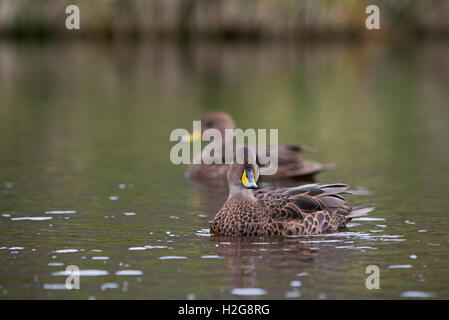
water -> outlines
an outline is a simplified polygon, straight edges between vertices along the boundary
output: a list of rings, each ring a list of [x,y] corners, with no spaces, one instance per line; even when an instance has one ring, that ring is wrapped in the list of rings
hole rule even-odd
[[[413,47],[347,43],[327,45],[250,45],[200,44],[184,47],[167,44],[154,45],[147,43],[98,44],[77,42],[3,43],[0,50],[0,298],[77,299],[247,299],[310,299],[449,298],[449,235],[449,149],[447,141],[449,134],[449,45],[445,43],[422,43]],[[356,194],[347,197],[351,205],[377,202],[377,209],[368,218],[356,219],[342,232],[320,236],[279,239],[220,239],[209,234],[207,226],[226,198],[226,190],[217,186],[203,186],[183,178],[186,166],[173,166],[169,160],[169,134],[175,128],[191,129],[192,121],[213,108],[229,111],[241,128],[279,128],[280,143],[301,143],[318,149],[307,158],[338,165],[336,169],[319,175],[318,182],[346,182]],[[65,290],[66,268],[74,264],[81,269],[80,290]],[[380,269],[380,290],[365,288],[366,267],[374,264]]]

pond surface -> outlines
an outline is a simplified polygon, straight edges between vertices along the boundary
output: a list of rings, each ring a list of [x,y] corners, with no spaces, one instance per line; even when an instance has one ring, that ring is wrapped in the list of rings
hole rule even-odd
[[[346,43],[297,45],[266,44],[248,45],[200,44],[184,47],[167,44],[134,43],[96,44],[89,42],[3,43],[0,48],[0,299],[26,298],[41,299],[267,299],[320,299],[449,298],[449,60],[449,44],[435,42],[409,46]],[[174,143],[169,141],[170,132],[176,128],[192,129],[192,120],[198,120],[204,112],[216,109],[227,110],[241,128],[279,128],[279,143],[300,143],[317,148],[317,152],[304,156],[324,163],[335,163],[336,169],[318,175],[317,182],[349,184],[356,194],[347,197],[350,206],[376,202],[377,209],[367,217],[353,220],[346,230],[334,234],[286,239],[218,239],[208,233],[209,222],[228,196],[226,188],[198,184],[184,178],[185,165],[175,166],[169,161],[169,152]],[[80,290],[65,290],[66,268],[74,264],[81,269]],[[380,290],[365,288],[366,268],[371,265],[379,266]]]

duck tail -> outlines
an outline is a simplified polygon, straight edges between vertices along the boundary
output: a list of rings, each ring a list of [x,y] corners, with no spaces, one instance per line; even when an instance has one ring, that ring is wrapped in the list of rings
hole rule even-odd
[[[363,205],[352,208],[352,209],[347,217],[350,218],[365,216],[367,215],[375,209],[374,204],[371,204],[367,205]]]

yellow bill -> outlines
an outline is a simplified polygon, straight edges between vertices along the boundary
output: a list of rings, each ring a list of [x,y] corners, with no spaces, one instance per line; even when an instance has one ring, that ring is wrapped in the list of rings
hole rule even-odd
[[[201,140],[202,136],[201,131],[196,131],[189,135],[182,136],[180,140],[183,142],[189,142],[191,143],[196,141]]]
[[[255,181],[253,169],[247,168],[246,167],[243,171],[242,177],[241,179],[243,186],[249,189],[253,189],[257,188],[257,185]]]

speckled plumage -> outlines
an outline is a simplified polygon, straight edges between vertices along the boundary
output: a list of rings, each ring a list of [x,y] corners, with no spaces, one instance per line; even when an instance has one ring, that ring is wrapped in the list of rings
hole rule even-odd
[[[254,191],[248,190],[248,194],[232,198],[227,201],[211,222],[211,233],[226,236],[269,236],[304,235],[317,234],[329,231],[333,231],[346,226],[352,217],[364,215],[373,209],[369,206],[351,208],[345,205],[345,200],[338,194],[346,190],[348,186],[341,184],[313,184],[294,188],[268,188],[258,189]]]
[[[270,187],[258,189],[255,183],[249,184],[247,180],[241,178],[244,172],[244,177],[251,176],[252,180],[257,181],[259,176],[259,169],[255,161],[255,154],[249,147],[241,146],[235,149],[235,154],[245,154],[247,160],[240,165],[235,162],[227,167],[227,179],[229,190],[229,195],[226,202],[211,222],[210,229],[212,234],[224,236],[279,236],[319,234],[324,232],[337,230],[343,227],[354,217],[363,216],[374,209],[369,205],[352,208],[345,205],[346,200],[340,195],[349,187],[343,184],[312,184],[289,188]]]

